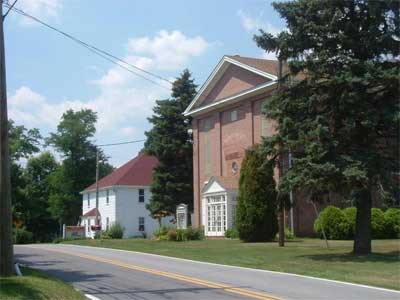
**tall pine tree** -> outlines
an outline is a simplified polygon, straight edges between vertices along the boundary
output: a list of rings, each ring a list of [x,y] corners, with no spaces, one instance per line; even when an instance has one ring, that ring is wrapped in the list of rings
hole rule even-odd
[[[275,119],[278,125],[278,134],[264,140],[264,146],[270,158],[277,158],[291,150],[294,156],[292,167],[283,177],[280,183],[280,190],[305,189],[314,201],[329,191],[339,192],[346,198],[354,198],[357,209],[356,228],[353,252],[357,254],[368,254],[371,250],[371,217],[372,195],[378,193],[388,196],[397,182],[393,180],[399,171],[399,77],[400,71],[398,57],[400,53],[399,1],[333,0],[300,0],[288,2],[273,3],[274,7],[286,21],[288,29],[275,36],[263,31],[254,39],[259,46],[269,52],[276,52],[280,60],[289,62],[290,74],[282,79],[282,86],[264,109],[267,117]]]
[[[145,151],[149,154],[153,155],[158,158],[159,163],[154,172],[151,188],[152,196],[148,209],[154,215],[162,211],[167,211],[171,214],[175,213],[176,206],[181,203],[187,204],[192,208],[193,200],[193,177],[192,136],[189,132],[191,125],[191,118],[183,115],[184,111],[196,94],[196,87],[189,71],[185,69],[180,77],[175,80],[172,89],[171,99],[161,100],[156,101],[156,105],[153,110],[154,114],[148,120],[154,126],[150,131],[146,132],[147,140],[145,144]]]
[[[242,163],[239,185],[238,203],[236,220],[240,239],[249,242],[259,242],[272,241],[275,237],[278,228],[277,215],[277,193],[273,176],[273,164],[264,162],[264,157],[258,146],[246,149],[246,154]]]

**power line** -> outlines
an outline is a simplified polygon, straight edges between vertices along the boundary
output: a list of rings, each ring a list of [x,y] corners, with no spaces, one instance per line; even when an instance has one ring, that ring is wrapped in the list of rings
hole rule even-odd
[[[97,145],[95,146],[101,147],[112,146],[119,145],[130,144],[142,142],[147,141],[144,139],[140,139],[142,140],[136,140],[124,142],[115,143],[103,144]]]
[[[8,11],[4,14],[3,19],[3,23],[5,19],[9,13],[15,5],[16,4],[18,0],[15,0],[11,6],[9,7]],[[8,1],[7,4],[9,5]]]
[[[111,62],[131,73],[146,80],[163,88],[169,90],[168,88],[151,79],[140,74],[117,62],[121,62],[124,64],[156,78],[172,84],[170,80],[136,66],[110,53],[97,47],[87,43],[47,23],[7,3],[3,2],[3,4],[11,10],[21,15],[31,19],[54,31],[75,42],[84,47],[90,51],[106,60]]]

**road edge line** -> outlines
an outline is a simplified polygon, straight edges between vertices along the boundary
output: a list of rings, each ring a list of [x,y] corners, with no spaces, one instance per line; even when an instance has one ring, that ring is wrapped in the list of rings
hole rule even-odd
[[[85,297],[91,300],[102,300],[92,295],[88,294],[84,294]]]

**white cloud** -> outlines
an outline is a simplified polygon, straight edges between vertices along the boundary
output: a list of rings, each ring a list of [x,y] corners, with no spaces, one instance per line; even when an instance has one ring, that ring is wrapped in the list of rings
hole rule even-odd
[[[63,7],[63,0],[19,0],[15,7],[22,10],[27,13],[36,17],[42,20],[57,19],[60,15],[61,11]],[[18,15],[19,23],[26,26],[31,26],[38,23],[23,16]]]
[[[204,40],[204,38],[200,36],[190,37],[185,36],[182,32],[176,30],[169,32],[165,30],[160,30],[155,37],[148,37],[132,38],[129,40],[128,47],[129,52],[133,55],[145,55],[151,57],[155,69],[162,70],[176,70],[187,66],[190,59],[195,56],[199,56],[205,52],[210,46],[210,44]]]
[[[152,79],[168,89],[153,84],[133,75],[120,67],[114,65],[107,70],[98,78],[89,82],[90,86],[99,88],[98,95],[85,101],[81,100],[74,100],[50,99],[26,86],[22,86],[9,96],[9,116],[19,124],[23,124],[28,127],[46,128],[46,132],[55,130],[63,113],[68,109],[78,110],[84,108],[90,108],[98,113],[97,138],[102,142],[109,142],[143,137],[144,130],[149,128],[147,117],[151,116],[153,107],[156,99],[164,99],[170,96],[169,84],[157,79]],[[175,72],[167,78],[172,78],[185,66],[189,63],[192,57],[202,54],[208,48],[208,43],[201,37],[190,38],[178,31],[169,32],[161,30],[154,38],[146,37],[130,39],[124,60],[148,71],[153,71],[159,69],[167,69]],[[90,66],[98,75],[99,69],[94,66]]]
[[[269,22],[263,19],[263,12],[262,12],[257,16],[251,16],[243,11],[244,10],[239,10],[238,13],[237,13],[241,20],[242,25],[245,30],[252,33],[256,32],[260,29],[262,29],[266,32],[271,34],[276,35],[282,31],[284,29],[276,27]]]

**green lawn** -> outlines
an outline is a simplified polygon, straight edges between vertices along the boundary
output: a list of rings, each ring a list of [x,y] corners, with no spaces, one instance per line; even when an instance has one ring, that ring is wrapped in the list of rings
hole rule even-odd
[[[73,244],[130,250],[216,263],[262,269],[300,274],[369,285],[400,290],[400,240],[373,240],[373,254],[369,256],[359,257],[350,254],[352,247],[352,241],[329,241],[330,249],[326,249],[325,241],[317,239],[304,239],[287,242],[284,248],[278,247],[277,243],[243,243],[237,240],[210,240],[183,242],[156,241],[139,239],[111,240],[88,240],[67,241],[67,243]]]
[[[0,299],[9,300],[26,300],[78,300],[85,299],[83,294],[75,290],[70,286],[63,282],[38,271],[28,268],[20,268],[24,276],[0,277]]]

